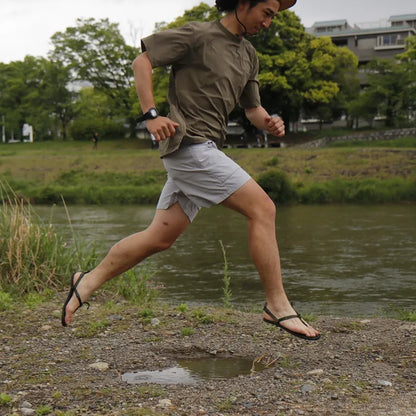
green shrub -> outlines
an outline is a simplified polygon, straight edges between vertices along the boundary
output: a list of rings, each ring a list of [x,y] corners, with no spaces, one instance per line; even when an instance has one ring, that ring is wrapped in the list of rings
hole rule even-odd
[[[115,292],[127,300],[137,305],[142,305],[153,301],[157,295],[157,290],[150,279],[153,277],[154,273],[145,265],[135,268],[133,268],[122,274],[123,275],[110,283]]]
[[[203,311],[200,309],[195,309],[192,314],[193,316],[199,323],[204,324],[210,324],[214,322],[213,316],[209,315],[208,315]]]
[[[375,179],[353,180],[347,180],[340,178],[326,182],[314,183],[306,186],[302,184],[297,187],[296,190],[298,201],[302,203],[384,203],[389,202],[412,201],[416,201],[416,180],[410,181],[400,178],[395,178],[384,180]]]
[[[12,398],[8,395],[4,393],[0,393],[0,406],[3,407],[7,407],[11,406],[12,402]]]
[[[261,186],[274,202],[283,204],[288,203],[294,200],[296,195],[294,188],[290,181],[284,172],[276,170],[271,170],[259,176],[258,181],[259,185]]]
[[[12,298],[10,294],[5,292],[0,291],[0,311],[4,311],[9,309],[12,303]]]
[[[189,327],[185,327],[181,329],[181,336],[183,336],[184,337],[193,335],[195,333],[195,329]]]

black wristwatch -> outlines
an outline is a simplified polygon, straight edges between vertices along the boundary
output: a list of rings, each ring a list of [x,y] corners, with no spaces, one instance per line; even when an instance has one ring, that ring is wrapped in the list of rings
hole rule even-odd
[[[156,119],[159,115],[159,113],[156,108],[150,108],[148,112],[147,112],[137,119],[137,122],[140,122],[151,119]]]

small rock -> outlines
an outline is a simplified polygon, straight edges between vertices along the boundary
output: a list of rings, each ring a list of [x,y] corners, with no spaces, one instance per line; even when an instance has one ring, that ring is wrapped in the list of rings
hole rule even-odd
[[[416,331],[416,325],[414,324],[404,324],[400,326],[401,331],[402,330],[411,332]]]
[[[44,325],[40,328],[42,331],[48,331],[52,329],[52,326],[50,325],[46,325],[48,324]]]
[[[157,318],[153,318],[151,321],[151,326],[155,327],[160,325],[160,320]]]
[[[302,394],[306,394],[311,392],[315,389],[315,385],[312,383],[305,383],[301,388],[301,390]]]
[[[21,414],[24,416],[30,416],[35,414],[37,412],[34,409],[22,407],[20,410]]]
[[[101,371],[107,371],[109,368],[109,364],[105,362],[97,362],[92,364],[91,364],[87,367],[92,368]]]
[[[379,385],[388,387],[392,386],[392,383],[390,381],[384,380],[378,380],[378,383]]]
[[[306,373],[308,375],[315,376],[319,376],[323,374],[324,372],[324,370],[322,369],[316,369],[312,370]]]
[[[172,403],[170,399],[162,399],[158,401],[158,403],[157,407],[161,408],[165,408],[166,409],[172,407]]]
[[[26,401],[23,401],[22,406],[21,404],[21,408],[26,408],[30,409],[34,407],[33,406],[30,402]]]
[[[124,319],[122,316],[118,315],[111,315],[107,318],[113,321],[120,321]]]

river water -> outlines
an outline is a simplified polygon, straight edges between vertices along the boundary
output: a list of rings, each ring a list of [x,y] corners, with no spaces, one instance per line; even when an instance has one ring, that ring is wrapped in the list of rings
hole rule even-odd
[[[389,311],[393,308],[416,309],[416,210],[414,205],[337,205],[278,207],[277,230],[285,287],[289,297],[301,312],[344,316],[369,316]],[[223,289],[224,263],[220,239],[225,247],[232,292],[232,305],[257,308],[265,301],[261,284],[248,252],[246,219],[238,214],[219,206],[202,210],[194,222],[170,249],[147,260],[147,264],[155,273],[154,279],[165,287],[160,292],[160,298],[178,303],[197,304],[222,304]],[[151,222],[154,212],[154,206],[69,206],[69,213],[75,232],[87,240],[101,242],[103,254],[118,240],[134,232],[144,229]],[[36,206],[35,209],[44,220],[55,225],[70,238],[71,234],[64,208]]]

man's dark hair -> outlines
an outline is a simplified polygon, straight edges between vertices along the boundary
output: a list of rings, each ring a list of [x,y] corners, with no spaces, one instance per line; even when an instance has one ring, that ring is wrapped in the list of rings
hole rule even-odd
[[[227,12],[235,10],[239,2],[239,0],[216,0],[215,4],[218,10]],[[248,0],[250,4],[250,8],[256,7],[255,6],[259,3],[267,1],[265,0]]]

